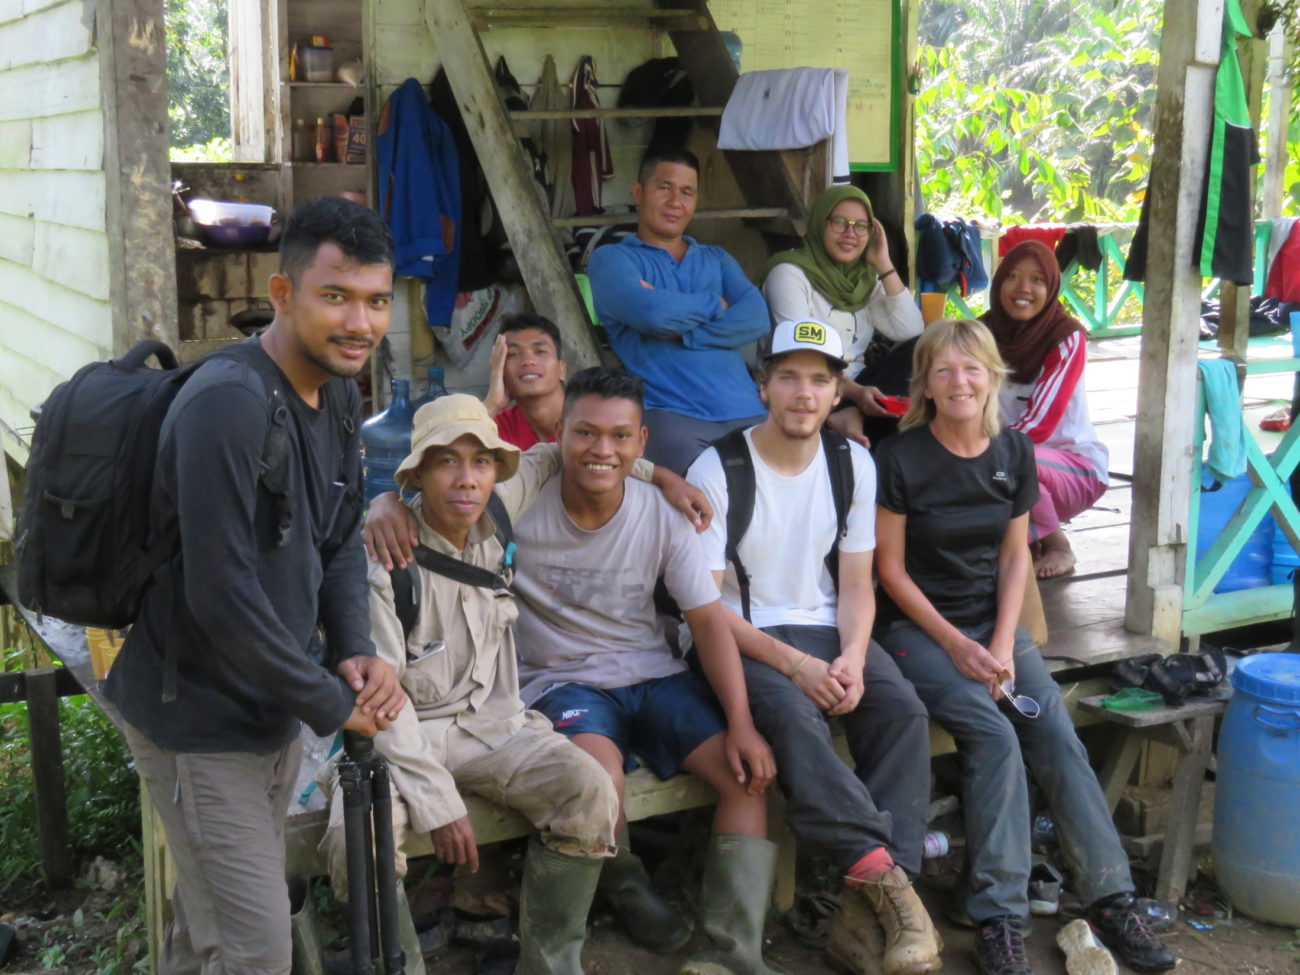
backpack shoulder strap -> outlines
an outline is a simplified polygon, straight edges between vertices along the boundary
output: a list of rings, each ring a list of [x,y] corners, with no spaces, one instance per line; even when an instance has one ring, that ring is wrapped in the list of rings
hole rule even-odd
[[[830,550],[826,557],[826,564],[834,583],[838,589],[838,543],[847,534],[847,518],[853,495],[855,479],[849,442],[843,435],[824,427],[821,432],[823,449],[826,458],[836,516],[836,534]]]
[[[496,536],[503,550],[502,573],[508,568],[513,566],[513,559],[516,546],[514,541],[513,526],[504,501],[493,491],[489,496],[486,507],[496,529]]]
[[[510,581],[502,574],[493,572],[467,563],[419,544],[414,551],[416,562],[422,567],[437,574],[461,583],[481,588],[494,589],[508,589]]]
[[[738,553],[738,547],[746,532],[752,519],[755,501],[756,485],[753,461],[743,429],[736,429],[713,442],[722,463],[728,500],[726,524],[727,533],[724,557],[734,566],[740,596],[743,618],[750,621],[750,579]]]
[[[404,568],[394,568],[389,571],[393,591],[395,611],[402,628],[404,638],[408,640],[418,618],[420,602],[420,585],[418,575],[409,565]]]

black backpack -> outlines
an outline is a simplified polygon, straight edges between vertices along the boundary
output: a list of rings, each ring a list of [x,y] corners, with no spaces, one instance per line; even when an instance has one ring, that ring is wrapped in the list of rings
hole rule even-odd
[[[414,551],[415,561],[425,569],[468,585],[495,590],[509,589],[515,547],[512,523],[504,504],[498,495],[491,493],[486,508],[496,527],[496,536],[503,549],[502,563],[496,572],[472,565],[422,545],[417,545]],[[408,639],[418,619],[420,600],[419,576],[409,566],[390,570],[396,614],[401,624],[404,636]]]
[[[717,450],[724,470],[728,499],[726,557],[735,570],[744,619],[750,620],[750,578],[738,554],[738,548],[752,520],[756,493],[756,482],[753,461],[743,429],[736,429],[714,442],[712,446]],[[830,478],[837,525],[835,538],[825,560],[832,579],[838,587],[838,542],[846,534],[848,512],[854,489],[854,474],[848,439],[842,435],[823,427],[821,434],[823,448]]]
[[[88,364],[54,390],[43,404],[35,429],[28,465],[17,545],[19,600],[30,609],[81,625],[117,629],[131,624],[138,614],[146,585],[153,570],[171,556],[178,542],[175,528],[154,539],[150,535],[151,493],[162,424],[168,409],[183,385],[206,360],[217,357],[239,359],[257,370],[265,382],[272,419],[261,454],[261,480],[276,500],[275,517],[283,544],[290,524],[283,459],[288,443],[288,409],[275,368],[252,338],[181,367],[170,347],[159,341],[140,342],[121,359]],[[162,368],[154,370],[145,364],[154,357]],[[337,397],[328,382],[323,396]]]

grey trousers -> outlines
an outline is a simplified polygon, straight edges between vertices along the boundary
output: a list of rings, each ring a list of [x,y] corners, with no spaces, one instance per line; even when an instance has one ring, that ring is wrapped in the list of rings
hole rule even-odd
[[[285,878],[284,822],[301,761],[301,744],[298,740],[271,755],[245,753],[179,753],[158,747],[129,725],[125,732],[140,776],[163,823],[178,882],[172,898],[174,920],[168,927],[160,965],[161,975],[287,975],[291,967],[290,903]]]
[[[682,476],[702,451],[715,440],[737,428],[744,428],[758,424],[766,418],[766,414],[724,421],[708,421],[664,410],[649,410],[644,413],[643,422],[649,433],[644,456],[653,464],[665,467]]]
[[[879,639],[918,692],[932,716],[955,739],[963,767],[962,799],[971,873],[967,914],[975,923],[1000,915],[1028,916],[1027,889],[1032,860],[1026,764],[1039,785],[1054,818],[1062,852],[1082,903],[1087,905],[1105,896],[1133,890],[1128,859],[1121,845],[1103,793],[1054,682],[1030,636],[1018,628],[1014,650],[1016,691],[1039,702],[1042,713],[1035,719],[1024,718],[1005,702],[994,702],[986,686],[962,676],[946,652],[910,621],[896,621],[885,629]],[[987,646],[994,624],[962,629],[969,637]]]
[[[837,719],[843,728],[855,768],[850,770],[835,751],[827,718],[790,678],[768,665],[742,657],[753,720],[774,751],[789,825],[798,839],[818,848],[845,871],[876,847],[886,847],[899,865],[915,876],[920,870],[930,791],[928,714],[913,688],[904,680],[893,660],[873,641],[867,656],[864,696],[855,710]],[[839,635],[834,627],[801,625],[763,628],[766,633],[828,663],[840,655]]]

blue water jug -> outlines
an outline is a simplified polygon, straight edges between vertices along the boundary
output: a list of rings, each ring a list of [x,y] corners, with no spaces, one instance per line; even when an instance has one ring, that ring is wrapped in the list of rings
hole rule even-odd
[[[1300,557],[1285,532],[1280,529],[1271,511],[1265,519],[1273,523],[1274,529],[1272,548],[1273,555],[1271,571],[1273,584],[1282,584],[1291,581],[1292,575],[1300,565]],[[1291,493],[1289,481],[1284,482],[1289,497]]]
[[[364,459],[364,496],[367,503],[379,494],[398,489],[393,475],[410,451],[414,409],[410,400],[410,380],[394,379],[391,385],[391,401],[387,409],[363,423],[361,431]]]
[[[447,391],[445,387],[445,371],[439,367],[428,367],[424,394],[413,403],[413,411],[417,411],[420,407],[441,397],[447,395]]]
[[[1270,585],[1272,581],[1273,545],[1274,521],[1266,516],[1247,539],[1242,549],[1213,591],[1219,593]],[[1247,474],[1224,483],[1218,491],[1201,490],[1197,532],[1197,554],[1198,560],[1210,548],[1253,485]],[[1212,483],[1207,479],[1202,487]]]
[[[1227,709],[1219,736],[1213,838],[1214,869],[1217,882],[1236,909],[1252,917],[1294,928],[1300,925],[1300,821],[1295,813],[1300,807],[1300,653],[1264,653],[1241,660],[1231,676],[1234,694]]]

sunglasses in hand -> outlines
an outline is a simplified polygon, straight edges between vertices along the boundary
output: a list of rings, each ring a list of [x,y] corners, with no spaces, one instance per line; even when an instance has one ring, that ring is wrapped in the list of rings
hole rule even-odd
[[[1035,700],[1025,695],[1017,694],[1015,690],[1014,680],[1009,672],[1002,671],[997,675],[998,685],[1005,700],[1019,713],[1023,716],[1030,719],[1037,718],[1041,712],[1041,705]]]

